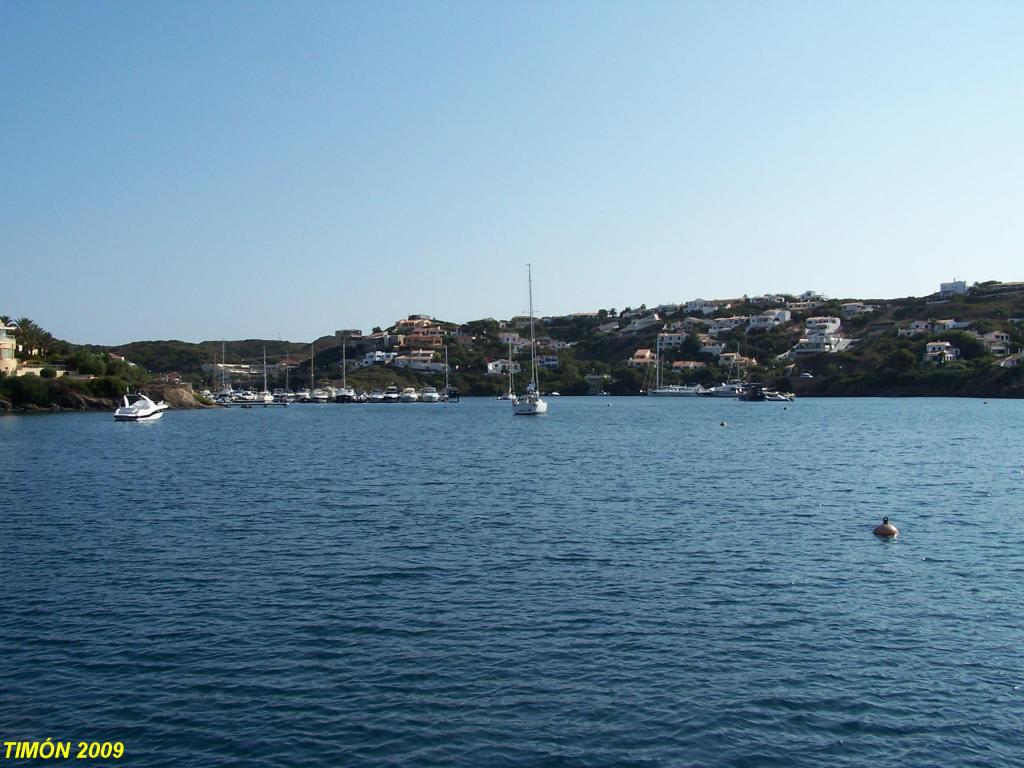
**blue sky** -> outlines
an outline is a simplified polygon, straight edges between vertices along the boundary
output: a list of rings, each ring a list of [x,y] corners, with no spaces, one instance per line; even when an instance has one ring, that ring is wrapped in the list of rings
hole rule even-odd
[[[322,2],[1,2],[0,7],[0,313],[30,316],[57,335],[77,342],[116,343],[139,339],[283,338],[303,341],[346,326],[368,329],[413,312],[459,321],[526,310],[526,262],[534,264],[536,309],[540,315],[776,291],[816,290],[839,297],[923,296],[944,280],[1021,279],[1024,109],[1024,4],[1007,2]]]

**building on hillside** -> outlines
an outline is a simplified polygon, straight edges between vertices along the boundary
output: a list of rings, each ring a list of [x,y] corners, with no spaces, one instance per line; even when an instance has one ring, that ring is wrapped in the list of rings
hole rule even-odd
[[[719,355],[718,363],[719,367],[726,367],[735,368],[741,370],[746,368],[755,366],[757,364],[756,359],[743,356],[735,352],[724,352]]]
[[[989,333],[979,336],[980,340],[984,343],[987,351],[991,354],[998,357],[1007,356],[1010,352],[1010,334],[1000,331],[994,331]]]
[[[662,349],[667,349],[679,347],[688,338],[688,334],[679,332],[663,332],[658,335],[657,345]]]
[[[619,336],[633,335],[650,328],[660,325],[662,321],[660,317],[656,312],[633,320],[629,325],[619,331]]]
[[[963,330],[969,328],[972,322],[968,321],[958,321],[954,319],[947,319],[943,320],[936,320],[932,321],[932,329],[937,332],[957,330]]]
[[[428,326],[415,329],[405,336],[402,343],[404,347],[415,348],[430,348],[437,349],[442,347],[444,343],[444,330],[438,326]]]
[[[516,374],[521,373],[521,366],[519,362],[514,361],[507,359],[495,359],[487,362],[487,375],[508,375],[509,372]]]
[[[805,324],[806,331],[809,335],[817,333],[834,334],[838,333],[841,326],[841,322],[840,318],[829,316],[821,316],[819,317],[810,317],[806,319]]]
[[[366,367],[374,365],[389,365],[399,355],[395,352],[391,352],[379,350],[375,350],[364,354],[362,365]]]
[[[709,354],[716,357],[720,356],[725,349],[725,343],[717,340],[707,334],[699,334],[698,338],[702,345],[700,351],[703,354]]]
[[[503,345],[507,345],[514,343],[520,339],[520,335],[518,332],[510,331],[503,331],[498,334],[498,341]]]
[[[687,312],[699,312],[705,315],[709,315],[721,309],[729,308],[729,304],[725,302],[700,299],[695,299],[686,303],[685,308]]]
[[[786,296],[779,294],[767,294],[759,296],[751,297],[747,299],[748,303],[755,306],[761,306],[784,305],[786,301]]]
[[[816,300],[797,300],[797,301],[786,302],[786,307],[793,312],[803,312],[812,311],[821,306],[823,302]]]
[[[627,366],[635,368],[643,368],[656,366],[656,357],[653,351],[648,348],[641,348],[636,350],[631,358],[627,362]]]
[[[342,341],[349,340],[354,341],[358,341],[362,339],[363,333],[361,329],[343,329],[341,330],[336,330],[334,334],[337,341]]]
[[[926,346],[925,360],[930,362],[943,363],[951,361],[958,360],[960,356],[960,350],[947,341],[931,341]]]
[[[966,281],[959,281],[955,280],[950,282],[940,283],[938,294],[942,298],[951,298],[957,295],[965,295],[969,292]]]
[[[712,335],[716,337],[721,334],[730,332],[737,328],[744,328],[750,320],[750,316],[732,316],[713,320],[708,331]]]
[[[16,346],[15,333],[18,329],[14,326],[4,325],[0,324],[0,373],[8,375],[15,374],[18,364],[16,357]]]
[[[395,356],[391,362],[392,367],[429,372],[444,372],[445,368],[444,362],[434,360],[434,351],[430,349],[412,349],[407,354]]]
[[[758,315],[750,317],[747,327],[747,331],[767,331],[783,325],[791,320],[791,311],[787,309],[769,309]]]
[[[595,332],[603,334],[608,333],[613,333],[618,331],[619,325],[617,321],[610,321],[594,327]]]
[[[559,363],[558,354],[552,355],[539,355],[537,358],[537,367],[552,370],[559,368]]]
[[[691,371],[703,369],[707,366],[707,363],[699,361],[686,360],[674,361],[671,367],[673,371],[681,372],[684,371]]]
[[[846,302],[841,305],[841,312],[843,316],[848,319],[861,315],[877,311],[880,308],[876,305],[866,304],[862,302]]]

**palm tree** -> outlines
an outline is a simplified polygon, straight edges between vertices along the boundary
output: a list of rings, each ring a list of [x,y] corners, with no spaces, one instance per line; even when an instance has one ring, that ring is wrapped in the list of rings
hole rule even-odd
[[[15,333],[15,337],[19,344],[24,357],[30,357],[35,354],[38,341],[41,330],[32,320],[27,317],[22,317],[15,321],[14,325],[16,329]]]

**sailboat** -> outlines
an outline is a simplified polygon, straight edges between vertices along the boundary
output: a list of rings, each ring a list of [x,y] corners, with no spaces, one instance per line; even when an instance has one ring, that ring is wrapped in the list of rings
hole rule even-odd
[[[514,415],[539,415],[547,412],[548,404],[541,396],[538,387],[538,370],[536,356],[536,348],[533,305],[532,300],[532,266],[528,264],[529,305],[531,356],[531,378],[525,393],[517,398],[514,402]]]
[[[265,345],[263,351],[263,388],[257,397],[257,400],[265,404],[274,402],[274,397],[267,387],[267,367]]]
[[[343,338],[342,341],[342,387],[336,391],[335,401],[341,403],[350,403],[356,401],[356,394],[354,389],[347,386],[347,359],[346,355],[347,339]]]
[[[514,389],[514,376],[512,358],[512,340],[510,336],[509,343],[509,353],[508,357],[509,365],[509,376],[508,389],[506,393],[497,397],[496,400],[502,400],[515,401],[516,397]]]
[[[647,392],[647,396],[662,397],[689,397],[704,393],[700,385],[663,384],[662,379],[662,368],[660,359],[661,337],[660,332],[656,341],[655,361],[655,386]]]

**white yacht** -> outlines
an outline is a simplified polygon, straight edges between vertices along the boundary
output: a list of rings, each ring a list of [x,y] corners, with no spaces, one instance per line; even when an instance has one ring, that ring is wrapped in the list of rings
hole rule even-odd
[[[156,403],[147,396],[140,393],[138,394],[126,394],[122,400],[122,406],[115,410],[113,418],[117,421],[147,421],[159,419],[169,406],[163,401]]]
[[[400,401],[400,393],[396,385],[390,385],[384,390],[383,397],[383,403],[396,403]]]
[[[380,403],[384,402],[384,392],[378,388],[374,388],[367,394],[366,402],[373,403]]]
[[[723,383],[706,390],[701,394],[709,395],[715,397],[730,397],[735,398],[739,396],[739,392],[742,386],[742,382],[735,380]]]
[[[439,402],[441,398],[440,394],[434,386],[425,386],[419,394],[420,402],[429,403],[434,403]]]
[[[316,403],[326,403],[333,400],[333,393],[327,388],[315,388],[310,394],[310,401]]]
[[[541,396],[538,385],[538,370],[536,358],[536,347],[532,298],[532,266],[528,264],[529,306],[531,353],[531,379],[524,394],[518,397],[514,402],[514,415],[540,415],[547,412],[548,404]]]
[[[419,401],[419,395],[415,388],[411,387],[407,387],[402,390],[399,398],[402,403],[413,403]]]

